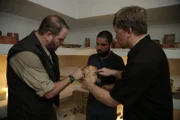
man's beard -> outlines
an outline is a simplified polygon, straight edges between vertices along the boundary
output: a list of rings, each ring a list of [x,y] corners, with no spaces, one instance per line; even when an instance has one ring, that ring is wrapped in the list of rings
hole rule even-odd
[[[55,52],[57,49],[54,44],[55,43],[50,43],[45,47],[47,48],[49,52]]]
[[[109,54],[110,50],[110,47],[108,50],[103,53],[99,53],[98,51],[102,51],[100,50],[97,51],[98,55],[103,58],[107,56]]]

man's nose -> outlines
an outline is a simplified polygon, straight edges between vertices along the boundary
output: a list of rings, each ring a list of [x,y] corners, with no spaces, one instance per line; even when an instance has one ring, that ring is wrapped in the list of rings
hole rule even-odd
[[[64,42],[64,40],[60,40],[60,44],[63,44]]]
[[[101,50],[101,45],[99,45],[97,46],[98,50]]]

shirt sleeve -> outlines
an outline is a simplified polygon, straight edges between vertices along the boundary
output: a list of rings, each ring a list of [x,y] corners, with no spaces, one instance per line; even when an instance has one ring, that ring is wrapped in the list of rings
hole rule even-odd
[[[119,70],[123,70],[125,67],[125,65],[123,60],[120,56],[119,59],[117,63],[118,63],[117,68]]]
[[[23,52],[18,53],[10,59],[10,64],[13,69],[20,78],[23,79],[26,84],[37,92],[35,93],[41,97],[42,97],[48,92],[52,90],[54,86],[54,84],[50,79],[38,56],[35,54],[31,52],[27,51],[23,51]]]
[[[111,97],[118,101],[120,103],[126,106],[130,106],[138,100],[141,96],[145,94],[145,93],[148,89],[152,83],[156,73],[157,75],[158,73],[158,69],[157,71],[156,67],[157,69],[156,64],[150,64],[153,62],[147,62],[139,61],[139,62],[127,64],[123,71],[122,76],[122,80],[119,80],[115,86],[110,92]]]

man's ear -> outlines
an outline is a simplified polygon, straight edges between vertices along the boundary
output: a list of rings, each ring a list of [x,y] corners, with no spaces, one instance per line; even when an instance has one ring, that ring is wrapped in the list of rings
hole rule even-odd
[[[126,35],[128,39],[130,39],[133,33],[132,28],[128,28],[127,32],[126,30]]]
[[[133,32],[131,26],[129,29],[128,27],[127,33],[131,35],[132,33]]]
[[[49,42],[53,37],[51,32],[49,31],[45,33],[46,42]]]

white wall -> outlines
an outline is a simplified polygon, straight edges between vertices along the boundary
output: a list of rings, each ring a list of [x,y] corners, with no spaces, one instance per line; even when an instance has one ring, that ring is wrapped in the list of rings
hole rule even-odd
[[[39,26],[40,22],[22,17],[10,14],[4,13],[0,13],[0,30],[2,31],[3,35],[6,35],[8,31],[9,32],[15,32],[19,33],[19,38],[21,39],[25,37],[27,35],[33,30],[37,30],[38,26]],[[96,37],[99,32],[103,30],[108,30],[114,34],[112,35],[115,35],[112,25],[107,25],[105,26],[100,26],[89,28],[79,29],[75,29],[71,30],[70,28],[70,31],[65,41],[65,43],[80,44],[84,47],[85,38],[87,38],[87,37],[91,39],[91,47],[95,47],[95,43]],[[176,38],[175,38],[177,42],[180,42],[180,24],[172,24],[170,25],[153,25],[149,26],[149,30],[148,32],[151,36],[152,39],[157,39],[162,40],[164,34],[172,33],[176,34]]]
[[[79,9],[78,10],[78,18],[84,18],[88,17],[97,16],[103,15],[112,14],[116,13],[119,9],[125,6],[129,6],[134,5],[142,6],[147,9],[150,8],[155,8],[165,6],[173,5],[175,4],[179,4],[180,2],[179,0],[146,0],[78,0]]]
[[[6,13],[4,13],[0,12],[0,30],[1,30],[3,35],[6,36],[7,34],[7,32],[14,32],[19,33],[19,39],[22,39],[23,38],[32,32],[32,31],[37,29],[39,25],[40,22],[38,21],[33,20],[18,16]]]
[[[39,4],[40,5],[48,8],[58,12],[61,13],[62,13],[68,16],[75,18],[77,18],[78,14],[77,16],[78,12],[77,14],[77,9],[79,9],[78,5],[77,4],[77,0],[27,0],[36,4]]]
[[[157,39],[161,40],[161,44],[162,42],[162,41],[165,33],[166,34],[175,34],[175,40],[176,42],[180,42],[180,24],[169,24],[167,25],[155,25],[149,26],[149,28],[148,32],[151,36],[152,39]]]
[[[69,41],[68,39],[67,43],[76,43],[80,44],[84,46],[85,38],[89,37],[91,40],[91,47],[95,47],[95,43],[96,37],[99,32],[103,30],[109,30],[114,36],[115,38],[115,35],[112,25],[108,25],[106,26],[100,26],[91,28],[81,29],[73,30],[71,34],[68,37]],[[171,24],[167,25],[152,25],[148,27],[148,32],[151,36],[152,39],[156,39],[160,40],[161,44],[162,42],[162,40],[164,36],[164,34],[173,34],[171,33],[175,34],[175,38],[176,42],[180,42],[180,24]]]
[[[67,38],[68,40],[64,42],[69,43],[75,43],[83,45],[81,46],[84,47],[85,43],[85,38],[90,38],[90,47],[95,47],[96,43],[96,37],[99,32],[103,30],[108,30],[112,32],[114,35],[113,30],[113,29],[111,25],[106,25],[108,26],[100,26],[89,28],[80,29],[72,30],[68,37]]]
[[[146,8],[154,8],[159,7],[172,5],[177,4],[179,4],[180,2],[179,0],[151,0],[147,1],[143,0],[27,0],[29,1],[40,5],[48,8],[59,12],[71,17],[76,18],[76,19],[89,17],[96,16],[111,14],[113,14],[119,10],[121,8],[125,6],[136,5],[142,6]]]

